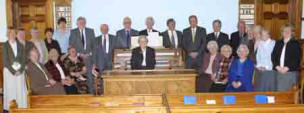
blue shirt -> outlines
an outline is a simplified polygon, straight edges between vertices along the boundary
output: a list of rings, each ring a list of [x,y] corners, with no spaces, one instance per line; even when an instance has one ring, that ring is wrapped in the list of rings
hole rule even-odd
[[[271,61],[271,56],[273,49],[275,45],[275,41],[270,39],[266,40],[268,41],[261,41],[259,45],[258,44],[258,48],[256,56],[257,65],[255,66],[259,67],[261,66],[266,68],[266,70],[272,70],[273,66],[272,59]]]
[[[67,29],[66,31],[56,30],[53,35],[53,39],[58,41],[60,47],[63,54],[68,53],[69,41],[70,34],[70,30]]]

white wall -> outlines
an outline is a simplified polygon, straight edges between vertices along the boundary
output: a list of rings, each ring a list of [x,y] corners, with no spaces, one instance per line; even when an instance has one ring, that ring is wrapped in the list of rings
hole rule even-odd
[[[174,18],[176,21],[178,30],[182,30],[189,26],[188,21],[188,17],[193,14],[197,15],[199,18],[199,25],[206,28],[208,33],[212,31],[212,21],[216,19],[221,19],[223,24],[222,31],[230,34],[232,32],[236,30],[236,26],[238,19],[238,0],[73,0],[72,5],[72,19],[73,27],[76,27],[76,19],[80,16],[86,17],[87,21],[87,26],[95,29],[96,35],[100,35],[100,31],[99,26],[103,23],[109,24],[110,29],[110,33],[115,34],[116,30],[123,28],[122,27],[122,19],[126,16],[130,16],[133,22],[132,27],[138,30],[145,29],[145,18],[148,16],[153,16],[156,22],[154,28],[160,31],[163,31],[167,29],[166,22],[167,18]]]
[[[7,40],[6,35],[7,27],[6,8],[6,0],[0,0],[0,42],[5,42]]]

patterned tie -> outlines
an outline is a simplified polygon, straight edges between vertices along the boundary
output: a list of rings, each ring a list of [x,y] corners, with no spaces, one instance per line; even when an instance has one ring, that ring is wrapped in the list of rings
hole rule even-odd
[[[175,43],[175,39],[173,33],[173,31],[171,31],[171,39],[172,47],[175,48],[176,44]]]
[[[195,40],[195,32],[196,32],[193,28],[192,31],[192,41],[194,44]]]
[[[130,46],[130,42],[131,44],[130,39],[130,32],[131,31],[127,30],[127,35],[126,33],[127,37],[127,46],[129,49]]]

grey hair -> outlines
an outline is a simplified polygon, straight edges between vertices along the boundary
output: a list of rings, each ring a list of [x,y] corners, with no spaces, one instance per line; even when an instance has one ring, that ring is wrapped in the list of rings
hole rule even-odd
[[[222,22],[218,19],[213,21],[213,26],[215,23],[219,23],[220,27],[222,26]]]
[[[218,45],[216,41],[214,40],[210,41],[207,43],[207,49],[211,48],[210,47],[210,45],[215,44],[216,46],[217,51],[218,49]]]
[[[146,22],[149,20],[151,20],[153,25],[155,22],[152,16],[150,16],[146,18]]]
[[[77,18],[77,21],[84,20],[86,24],[86,18],[82,16],[81,16]]]
[[[240,44],[237,50],[237,53],[241,52],[240,51],[240,49],[244,48],[247,52],[247,54],[249,54],[249,50],[248,46],[244,44]]]
[[[140,37],[139,35],[138,42],[139,44],[141,39],[145,39],[147,42],[148,44],[148,40],[149,41],[145,35],[141,35]]]

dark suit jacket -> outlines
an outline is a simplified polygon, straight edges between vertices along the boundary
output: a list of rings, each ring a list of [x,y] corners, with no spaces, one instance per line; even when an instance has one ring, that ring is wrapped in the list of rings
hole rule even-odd
[[[236,51],[241,42],[241,38],[239,34],[239,31],[237,31],[231,34],[230,44],[233,50],[233,51],[232,55],[234,56],[238,56],[237,55]],[[247,37],[247,33],[246,34],[245,32],[244,37]]]
[[[56,84],[54,86],[50,87],[45,87],[45,85],[49,85],[49,81],[46,78],[44,74],[40,69],[40,68],[35,65],[37,64],[35,64],[30,61],[31,62],[28,62],[26,71],[27,77],[28,75],[30,79],[30,83],[31,89],[33,94],[39,95],[52,94],[65,94],[65,92],[63,86],[60,82],[56,82]],[[42,68],[48,77],[48,79],[52,79],[52,77],[50,73],[47,70],[42,64],[39,64]]]
[[[14,43],[17,43],[17,55],[15,58],[13,50],[8,41],[3,44],[2,54],[3,56],[2,55],[3,61],[3,66],[9,70],[12,74],[15,74],[17,71],[22,72],[24,71],[25,63],[25,59],[23,58],[25,58],[24,54],[25,56],[23,49],[24,51],[22,44],[17,41]],[[12,64],[15,62],[19,62],[17,63],[21,64],[21,68],[19,70],[15,70],[12,66]]]
[[[113,36],[115,35],[108,34],[109,38],[109,51],[107,54],[106,51],[104,51],[102,44],[103,44],[102,35],[98,36],[95,41],[97,44],[94,49],[93,56],[93,63],[97,66],[99,70],[107,70],[112,69],[112,59],[114,51],[117,47],[118,43],[117,37]]]
[[[131,69],[154,69],[155,67],[156,62],[155,57],[155,50],[153,48],[147,47],[146,50],[146,66],[142,66],[143,58],[143,56],[142,51],[140,47],[139,47],[132,49],[131,64]]]
[[[174,47],[173,46],[171,42],[171,38],[169,37],[168,30],[167,30],[162,33],[163,39],[163,46],[166,48],[176,48]],[[179,45],[176,47],[181,48],[182,48],[182,40],[183,36],[182,32],[181,32],[177,30],[176,31],[178,41],[177,45]]]
[[[140,30],[139,35],[143,35],[147,36],[148,34],[147,29],[145,29],[141,31]],[[154,29],[152,29],[152,32],[158,32],[158,33],[160,32]]]
[[[198,52],[199,54],[199,55],[205,52],[206,40],[206,32],[205,28],[197,26],[196,30],[195,41],[193,44],[192,39],[192,32],[191,27],[189,27],[183,30],[183,46],[187,54],[191,52]]]
[[[219,38],[216,38],[214,32],[210,33],[207,35],[207,43],[212,40],[215,40],[217,42],[219,49],[224,45],[226,44],[230,44],[229,36],[225,33],[221,32],[220,33],[218,37]]]
[[[58,82],[61,82],[62,79],[61,78],[60,72],[57,68],[55,64],[50,60],[44,65],[48,71],[51,75],[54,80]],[[68,76],[68,73],[66,69],[61,61],[58,62],[61,68],[63,69],[65,76]]]
[[[212,63],[212,73],[213,73],[215,74],[218,70],[220,67],[220,62],[223,58],[223,56],[219,53],[217,53],[215,57],[213,62]],[[207,69],[210,62],[210,53],[207,53],[203,55],[203,60],[202,65],[200,69],[200,73],[205,73],[206,69]]]
[[[131,48],[127,45],[132,45],[131,44],[131,39],[130,39],[130,40],[129,44],[127,43],[127,39],[126,30],[124,29],[122,29],[116,32],[116,36],[119,41],[118,49],[119,48]],[[130,30],[130,38],[131,38],[132,38],[132,36],[138,36],[139,34],[137,30],[131,29]]]
[[[92,56],[92,52],[96,44],[95,43],[95,34],[93,29],[89,28],[85,28],[86,40],[86,49],[84,49],[84,47],[82,43],[82,40],[80,34],[79,28],[74,28],[76,29],[71,30],[71,32],[69,40],[69,45],[75,48],[77,53],[84,54],[91,54]],[[91,56],[89,56],[89,58],[84,60],[86,65],[86,66],[90,66],[92,63]]]
[[[298,71],[300,64],[301,51],[301,47],[298,41],[293,38],[288,42],[287,43],[285,53],[284,67],[285,66],[287,66],[289,69],[289,71]],[[278,40],[280,41],[277,41],[273,50],[272,55],[273,69],[276,70],[275,67],[280,65],[280,60],[282,51],[284,44],[283,40]]]

